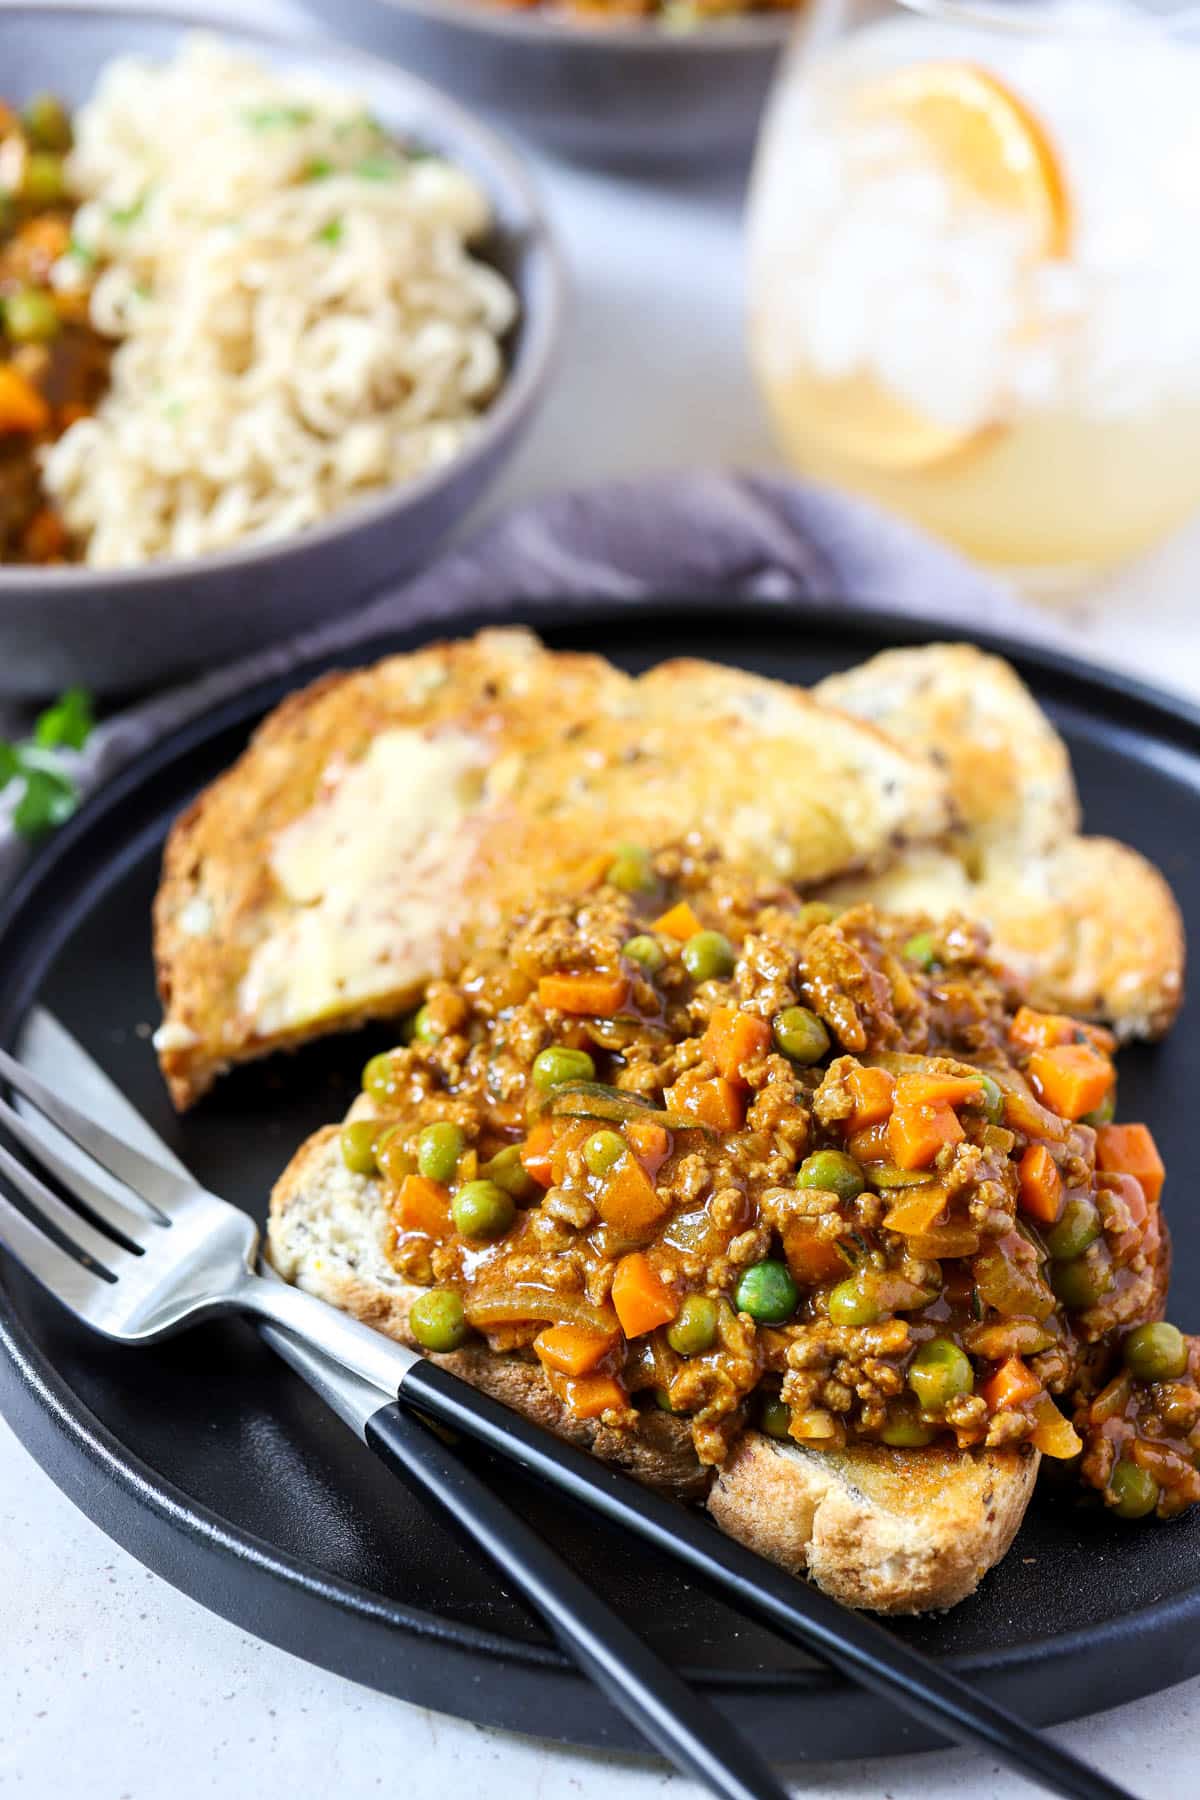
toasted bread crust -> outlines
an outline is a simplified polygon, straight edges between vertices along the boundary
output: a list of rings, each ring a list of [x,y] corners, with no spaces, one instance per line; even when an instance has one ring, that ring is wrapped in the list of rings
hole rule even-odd
[[[1033,1491],[1040,1459],[1032,1450],[961,1452],[859,1446],[851,1450],[819,1452],[748,1433],[719,1471],[708,1499],[708,1510],[724,1531],[797,1574],[807,1574],[828,1593],[852,1606],[889,1614],[948,1608],[974,1592],[984,1574],[1008,1551]]]
[[[912,847],[880,875],[835,883],[825,895],[837,904],[866,898],[885,908],[944,916],[957,910],[989,925],[998,951],[1028,983],[1037,1004],[1108,1023],[1122,1040],[1159,1037],[1170,1027],[1183,998],[1186,940],[1180,910],[1164,877],[1139,853],[1111,839],[1077,836],[1079,807],[1065,747],[1011,667],[968,646],[943,644],[888,652],[819,685],[817,695],[858,714],[928,754],[949,776],[960,823],[944,848]]]
[[[949,777],[959,820],[956,843],[969,852],[999,843],[1033,853],[1049,849],[1079,828],[1080,808],[1067,749],[1011,665],[964,643],[936,643],[884,652],[845,673],[829,677],[813,690],[818,699],[869,721],[895,739],[938,761]]]
[[[624,836],[655,844],[702,829],[731,859],[807,881],[884,865],[902,843],[938,837],[950,820],[947,784],[939,771],[861,722],[835,715],[783,685],[701,664],[668,664],[635,682],[598,657],[550,653],[525,631],[491,631],[468,642],[435,645],[349,674],[328,676],[287,700],[262,724],[242,758],[181,817],[169,838],[155,911],[155,954],[165,1022],[157,1041],[171,1096],[181,1108],[195,1100],[229,1064],[406,1009],[429,979],[457,965],[475,935],[538,888],[567,880]],[[311,983],[321,959],[288,938],[328,895],[320,886],[377,840],[383,847],[368,867],[343,875],[343,937],[362,930],[355,906],[376,906],[390,923],[376,959],[351,982],[336,978],[272,1010],[254,984],[264,956],[275,952],[276,985]],[[354,771],[368,771],[383,739],[418,753],[417,770],[383,771],[351,829],[309,848],[311,889],[290,893],[278,866],[279,849],[316,818],[331,821],[331,799]],[[416,841],[387,849],[407,820]]]
[[[549,1389],[538,1365],[479,1346],[432,1359],[547,1428],[684,1502],[708,1498],[709,1509],[721,1529],[852,1605],[884,1612],[912,1612],[951,1605],[969,1593],[1010,1544],[1032,1492],[1038,1458],[1027,1452],[903,1452],[865,1447],[825,1454],[780,1444],[748,1431],[718,1475],[698,1464],[686,1424],[660,1412],[643,1414],[636,1435],[573,1418]],[[341,1160],[338,1127],[318,1131],[297,1153],[272,1192],[268,1238],[270,1258],[280,1275],[402,1342],[414,1344],[407,1316],[421,1289],[403,1280],[386,1260],[386,1213],[381,1183],[349,1173]]]

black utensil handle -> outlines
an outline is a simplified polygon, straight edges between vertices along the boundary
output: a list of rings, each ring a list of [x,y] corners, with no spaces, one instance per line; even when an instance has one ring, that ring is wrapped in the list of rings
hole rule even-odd
[[[906,1645],[878,1622],[845,1606],[717,1532],[704,1515],[645,1489],[626,1475],[547,1432],[433,1364],[422,1361],[403,1378],[399,1399],[512,1461],[585,1508],[596,1511],[688,1566],[703,1582],[741,1610],[766,1622],[854,1680],[961,1743],[982,1746],[1048,1791],[1076,1800],[1134,1800],[1131,1794],[941,1666]]]
[[[786,1791],[731,1725],[646,1646],[529,1526],[524,1523],[426,1422],[394,1405],[386,1405],[365,1423],[366,1441],[379,1457],[411,1483],[432,1496],[524,1595],[565,1650],[664,1756],[725,1800],[787,1800]]]

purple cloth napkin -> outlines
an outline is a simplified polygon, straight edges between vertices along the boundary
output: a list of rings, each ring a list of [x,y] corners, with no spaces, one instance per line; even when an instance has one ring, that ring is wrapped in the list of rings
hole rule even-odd
[[[698,473],[640,479],[554,495],[516,507],[452,549],[416,578],[356,612],[201,679],[162,692],[105,721],[77,761],[77,779],[88,791],[160,736],[233,693],[320,654],[426,622],[447,633],[465,616],[519,622],[527,610],[553,601],[555,616],[584,619],[595,602],[632,609],[657,596],[689,598],[735,618],[739,595],[774,602],[793,625],[810,609],[842,601],[928,620],[931,634],[966,636],[983,627],[1046,640],[1058,635],[1049,621],[961,559],[888,516],[840,495],[777,478]],[[10,878],[26,850],[0,815],[0,885]]]

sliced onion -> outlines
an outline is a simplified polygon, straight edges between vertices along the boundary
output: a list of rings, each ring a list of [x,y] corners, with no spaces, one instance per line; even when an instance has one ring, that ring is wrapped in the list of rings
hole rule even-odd
[[[465,1310],[468,1321],[474,1326],[482,1328],[499,1325],[540,1321],[575,1325],[601,1333],[611,1334],[618,1329],[614,1314],[592,1304],[577,1294],[560,1293],[535,1285],[513,1284],[489,1288],[467,1299]]]

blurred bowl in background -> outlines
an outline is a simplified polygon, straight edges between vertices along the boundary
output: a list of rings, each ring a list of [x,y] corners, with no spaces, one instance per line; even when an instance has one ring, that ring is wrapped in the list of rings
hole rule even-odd
[[[710,167],[746,157],[753,141],[778,54],[787,40],[795,14],[789,9],[713,19],[684,30],[651,19],[599,24],[538,10],[506,10],[486,0],[299,0],[327,28],[452,89],[460,99],[513,130],[569,158],[613,168]]]
[[[40,3],[0,10],[0,92],[11,101],[51,88],[73,108],[87,98],[103,65],[131,51],[157,59],[172,56],[189,32],[205,28],[271,67],[317,73],[359,92],[390,132],[413,137],[471,173],[491,198],[497,229],[481,253],[504,274],[520,298],[520,316],[506,344],[508,376],[470,444],[447,465],[348,506],[326,521],[287,538],[199,557],[110,570],[77,565],[0,568],[0,695],[40,698],[77,681],[102,694],[132,692],[236,658],[348,608],[419,564],[489,485],[530,423],[544,390],[560,329],[564,284],[560,261],[533,186],[513,152],[458,104],[423,82],[369,57],[320,43],[292,45],[222,19]]]

